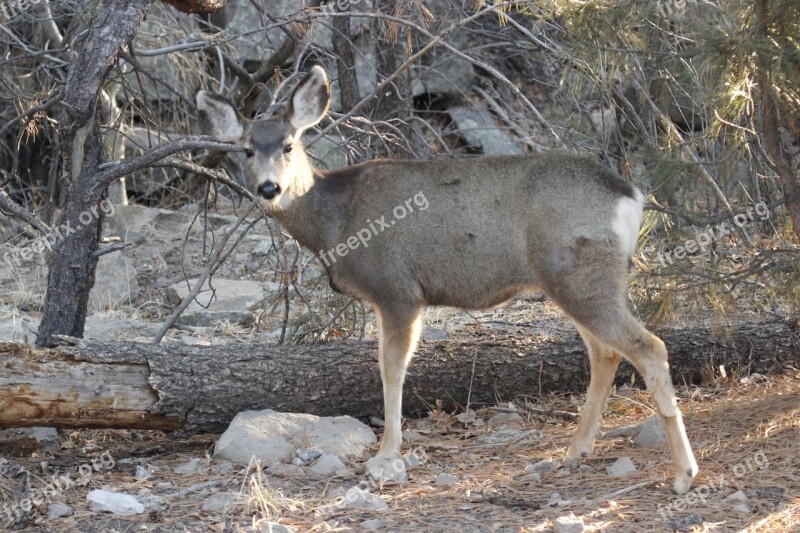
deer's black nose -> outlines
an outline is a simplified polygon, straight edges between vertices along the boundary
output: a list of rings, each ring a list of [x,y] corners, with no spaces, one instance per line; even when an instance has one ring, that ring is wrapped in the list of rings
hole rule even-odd
[[[258,193],[261,197],[265,199],[270,200],[274,199],[281,191],[280,186],[273,182],[268,181],[261,184],[258,188]]]

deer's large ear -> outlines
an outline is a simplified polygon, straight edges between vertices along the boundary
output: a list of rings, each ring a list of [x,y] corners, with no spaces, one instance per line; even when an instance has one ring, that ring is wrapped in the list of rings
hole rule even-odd
[[[201,132],[223,142],[235,142],[240,140],[244,133],[244,129],[233,106],[224,98],[207,91],[199,91],[196,97],[196,101],[199,112],[199,119]]]
[[[306,77],[295,89],[289,102],[287,117],[290,124],[296,131],[301,131],[317,124],[327,114],[330,104],[330,89],[327,76],[323,68],[319,66],[314,66]]]

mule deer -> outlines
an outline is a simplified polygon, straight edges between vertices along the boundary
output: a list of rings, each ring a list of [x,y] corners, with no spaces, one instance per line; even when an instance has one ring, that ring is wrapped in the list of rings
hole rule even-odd
[[[369,470],[391,478],[388,466],[399,457],[401,442],[401,406],[403,381],[420,333],[422,310],[427,306],[452,306],[468,309],[483,309],[504,303],[523,290],[540,289],[572,319],[589,351],[591,375],[584,411],[566,459],[573,464],[590,454],[618,364],[624,356],[642,374],[658,409],[676,472],[672,490],[685,494],[698,470],[675,398],[664,342],[644,328],[626,307],[628,273],[641,222],[643,199],[641,192],[592,159],[560,153],[531,156],[485,157],[429,161],[376,160],[329,172],[312,167],[301,143],[302,133],[322,120],[330,105],[329,83],[325,71],[316,65],[294,90],[284,110],[264,119],[242,121],[227,100],[202,90],[196,98],[204,131],[221,141],[240,143],[249,158],[249,170],[270,213],[303,245],[319,256],[348,242],[368,223],[422,192],[430,208],[398,221],[391,229],[341,257],[322,257],[331,286],[373,304],[379,324],[379,357],[385,404],[385,431],[378,455],[366,463]]]

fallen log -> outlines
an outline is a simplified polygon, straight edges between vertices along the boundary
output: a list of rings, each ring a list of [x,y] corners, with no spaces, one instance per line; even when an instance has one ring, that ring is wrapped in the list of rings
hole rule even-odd
[[[382,414],[382,393],[375,342],[293,346],[234,344],[212,347],[85,341],[74,340],[74,344],[43,350],[0,342],[0,427],[44,426],[98,428],[180,429],[190,432],[220,431],[241,410],[270,408],[280,411],[333,415],[348,414],[361,419]],[[439,400],[447,407],[466,404],[468,396],[474,406],[555,391],[584,393],[588,380],[588,364],[583,345],[574,330],[565,325],[555,337],[482,332],[457,340],[422,342],[411,366],[405,390],[405,415],[423,414]],[[723,365],[728,373],[772,373],[800,362],[800,336],[794,324],[775,320],[739,322],[732,328],[714,328],[702,325],[685,328],[665,328],[659,331],[670,349],[672,373],[676,383],[697,383],[703,370]],[[618,382],[629,381],[633,370],[624,364],[618,375]]]

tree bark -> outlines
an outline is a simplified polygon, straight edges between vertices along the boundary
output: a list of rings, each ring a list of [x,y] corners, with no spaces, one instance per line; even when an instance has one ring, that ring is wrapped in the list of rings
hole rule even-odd
[[[61,150],[60,178],[62,214],[53,229],[55,237],[48,240],[52,250],[43,315],[38,334],[37,346],[52,345],[55,334],[83,337],[89,294],[93,285],[98,258],[97,251],[102,226],[103,212],[99,207],[106,187],[96,187],[96,176],[103,159],[102,139],[96,114],[101,88],[121,49],[134,35],[142,20],[149,0],[104,0],[92,23],[81,52],[71,66],[58,119]]]
[[[107,428],[183,429],[188,432],[221,431],[241,410],[269,408],[287,412],[305,412],[323,416],[348,414],[363,419],[382,413],[382,393],[375,342],[298,346],[232,345],[208,348],[127,343],[75,341],[76,345],[35,351],[25,346],[0,344],[0,427],[41,426]],[[583,393],[588,383],[588,366],[584,347],[575,331],[565,323],[559,338],[509,335],[489,332],[458,340],[422,343],[411,365],[404,393],[404,415],[422,415],[439,400],[446,409],[466,405],[468,397],[473,406],[513,400],[522,395],[535,397],[550,391]],[[664,329],[659,332],[670,350],[674,383],[696,383],[708,369],[724,366],[728,374],[771,373],[800,363],[800,338],[796,325],[779,320],[739,323],[725,331],[704,326]],[[617,382],[630,382],[633,371],[629,365],[623,365],[617,375]]]

